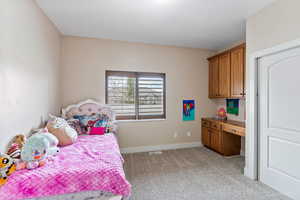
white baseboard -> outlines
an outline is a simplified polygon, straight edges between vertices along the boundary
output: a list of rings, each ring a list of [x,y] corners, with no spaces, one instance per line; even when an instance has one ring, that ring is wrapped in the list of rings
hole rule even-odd
[[[121,148],[121,153],[127,154],[130,153],[135,153],[146,152],[157,151],[170,150],[179,149],[188,148],[201,147],[202,145],[202,143],[200,142],[194,142],[192,143],[187,143],[169,144],[165,145],[149,146],[133,147],[125,148]]]

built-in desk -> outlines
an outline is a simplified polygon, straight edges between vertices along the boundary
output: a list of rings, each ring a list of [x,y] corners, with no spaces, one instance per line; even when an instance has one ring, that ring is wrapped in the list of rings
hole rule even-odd
[[[202,141],[203,145],[225,156],[239,155],[241,150],[241,137],[245,137],[245,123],[231,120],[220,120],[212,118],[202,118]]]

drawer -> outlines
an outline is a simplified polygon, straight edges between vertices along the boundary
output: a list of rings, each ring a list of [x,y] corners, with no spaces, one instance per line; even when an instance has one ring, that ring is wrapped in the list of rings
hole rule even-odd
[[[211,126],[210,121],[204,120],[203,120],[202,121],[202,126],[205,127],[210,128],[210,124]]]
[[[216,130],[220,130],[221,128],[221,126],[219,122],[212,121],[211,124],[211,126],[210,127]]]
[[[241,136],[245,136],[245,128],[232,125],[228,124],[223,124],[222,129],[223,131],[237,135]]]

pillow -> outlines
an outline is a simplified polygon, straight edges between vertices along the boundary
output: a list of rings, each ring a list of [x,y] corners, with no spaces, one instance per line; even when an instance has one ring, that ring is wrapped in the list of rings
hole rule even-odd
[[[89,133],[89,135],[104,135],[105,133],[105,127],[91,127]]]
[[[76,119],[78,119],[81,125],[81,126],[85,127],[86,134],[91,134],[92,130],[92,128],[100,128],[99,127],[103,128],[105,134],[106,133],[107,133],[109,129],[108,130],[109,118],[107,115],[103,114],[95,114],[93,115],[77,115],[73,117]],[[95,129],[92,131],[97,130],[97,129],[96,129]],[[97,132],[99,131],[95,131]]]
[[[49,115],[50,117],[50,119],[47,124],[47,128],[49,132],[58,138],[59,142],[58,146],[64,146],[72,144],[75,142],[78,136],[78,135],[75,129],[74,129],[69,125],[65,119],[58,117],[52,116],[54,115]]]
[[[70,126],[74,129],[76,130],[76,132],[80,135],[86,134],[87,131],[84,126],[83,127],[78,119],[70,118],[72,119],[68,119],[67,121]]]

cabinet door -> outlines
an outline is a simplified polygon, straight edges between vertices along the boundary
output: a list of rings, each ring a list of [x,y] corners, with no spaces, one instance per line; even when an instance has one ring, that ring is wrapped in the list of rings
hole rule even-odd
[[[217,130],[210,129],[209,131],[210,135],[210,147],[214,150],[218,152],[221,152],[221,131],[217,131]]]
[[[218,57],[215,57],[209,60],[209,97],[211,98],[215,98],[219,96],[219,61]]]
[[[202,144],[205,146],[209,147],[210,145],[210,137],[209,128],[205,127],[202,127]]]
[[[245,74],[245,49],[244,47],[240,47],[231,51],[231,97],[237,98],[242,97],[245,95],[244,88],[244,84],[245,84],[244,80]]]
[[[230,53],[225,53],[219,56],[219,97],[225,98],[230,97],[230,63]]]

